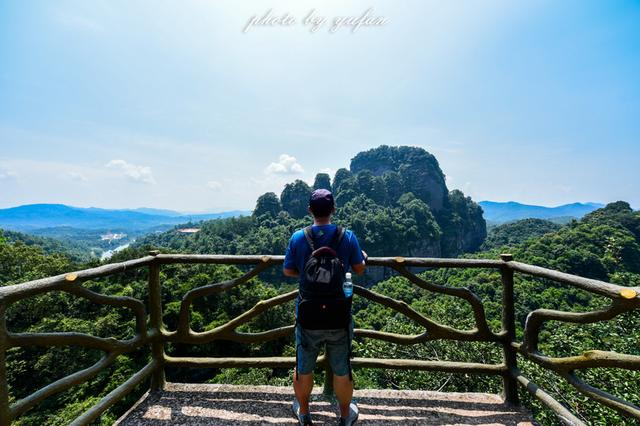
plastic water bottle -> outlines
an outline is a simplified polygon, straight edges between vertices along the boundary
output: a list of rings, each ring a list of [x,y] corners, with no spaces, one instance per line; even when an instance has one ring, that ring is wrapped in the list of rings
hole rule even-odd
[[[352,274],[350,273],[346,273],[346,278],[343,285],[343,290],[345,297],[349,298],[352,297],[353,291]]]

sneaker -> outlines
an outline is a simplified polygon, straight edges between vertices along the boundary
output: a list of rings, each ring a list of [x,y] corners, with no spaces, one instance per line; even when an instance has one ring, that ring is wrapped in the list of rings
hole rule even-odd
[[[303,426],[309,426],[313,425],[310,413],[306,414],[300,414],[300,406],[298,401],[294,397],[294,400],[292,406],[292,412],[294,416],[298,419],[300,425]]]
[[[354,402],[350,402],[350,410],[348,418],[340,417],[338,422],[338,426],[350,426],[354,424],[357,420],[359,415],[359,411],[357,406]]]

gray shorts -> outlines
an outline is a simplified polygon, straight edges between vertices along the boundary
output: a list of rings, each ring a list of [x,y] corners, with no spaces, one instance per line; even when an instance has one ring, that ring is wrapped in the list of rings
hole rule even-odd
[[[325,353],[334,374],[338,376],[347,376],[350,372],[350,348],[353,335],[353,322],[348,330],[344,329],[326,330],[315,330],[303,329],[300,325],[296,325],[295,332],[297,355],[297,372],[300,374],[309,374],[313,373],[317,358],[324,345],[326,347]]]

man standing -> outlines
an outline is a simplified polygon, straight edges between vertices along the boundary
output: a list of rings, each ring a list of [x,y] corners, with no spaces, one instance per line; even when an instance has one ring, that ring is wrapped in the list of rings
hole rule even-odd
[[[350,268],[357,274],[364,274],[366,253],[361,250],[356,237],[350,230],[346,230],[331,223],[331,217],[335,212],[335,203],[332,193],[325,189],[317,189],[310,195],[308,210],[314,218],[313,225],[294,233],[289,242],[284,261],[284,275],[292,277],[300,277],[300,293],[296,302],[296,368],[294,372],[294,389],[296,397],[293,404],[293,411],[301,425],[312,425],[309,407],[309,399],[313,386],[313,372],[318,355],[323,346],[334,375],[333,380],[334,389],[340,408],[339,426],[350,426],[358,419],[358,410],[356,404],[352,402],[353,386],[350,362],[351,341],[353,336],[353,322],[351,318],[351,295],[343,295],[342,290],[344,275]],[[323,292],[325,298],[317,298]]]

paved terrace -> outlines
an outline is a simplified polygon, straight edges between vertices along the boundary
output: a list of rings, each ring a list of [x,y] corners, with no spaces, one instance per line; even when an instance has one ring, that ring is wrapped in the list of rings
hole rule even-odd
[[[117,425],[126,426],[196,425],[289,425],[297,423],[291,414],[292,389],[286,387],[167,383],[163,391],[144,395],[135,406],[118,420]],[[361,413],[357,425],[516,425],[520,426],[533,425],[531,414],[521,407],[515,408],[506,406],[499,395],[478,393],[447,393],[423,391],[374,390],[355,390],[354,399],[358,402]],[[312,408],[315,425],[335,425],[338,407],[323,396],[320,389],[314,389]]]

